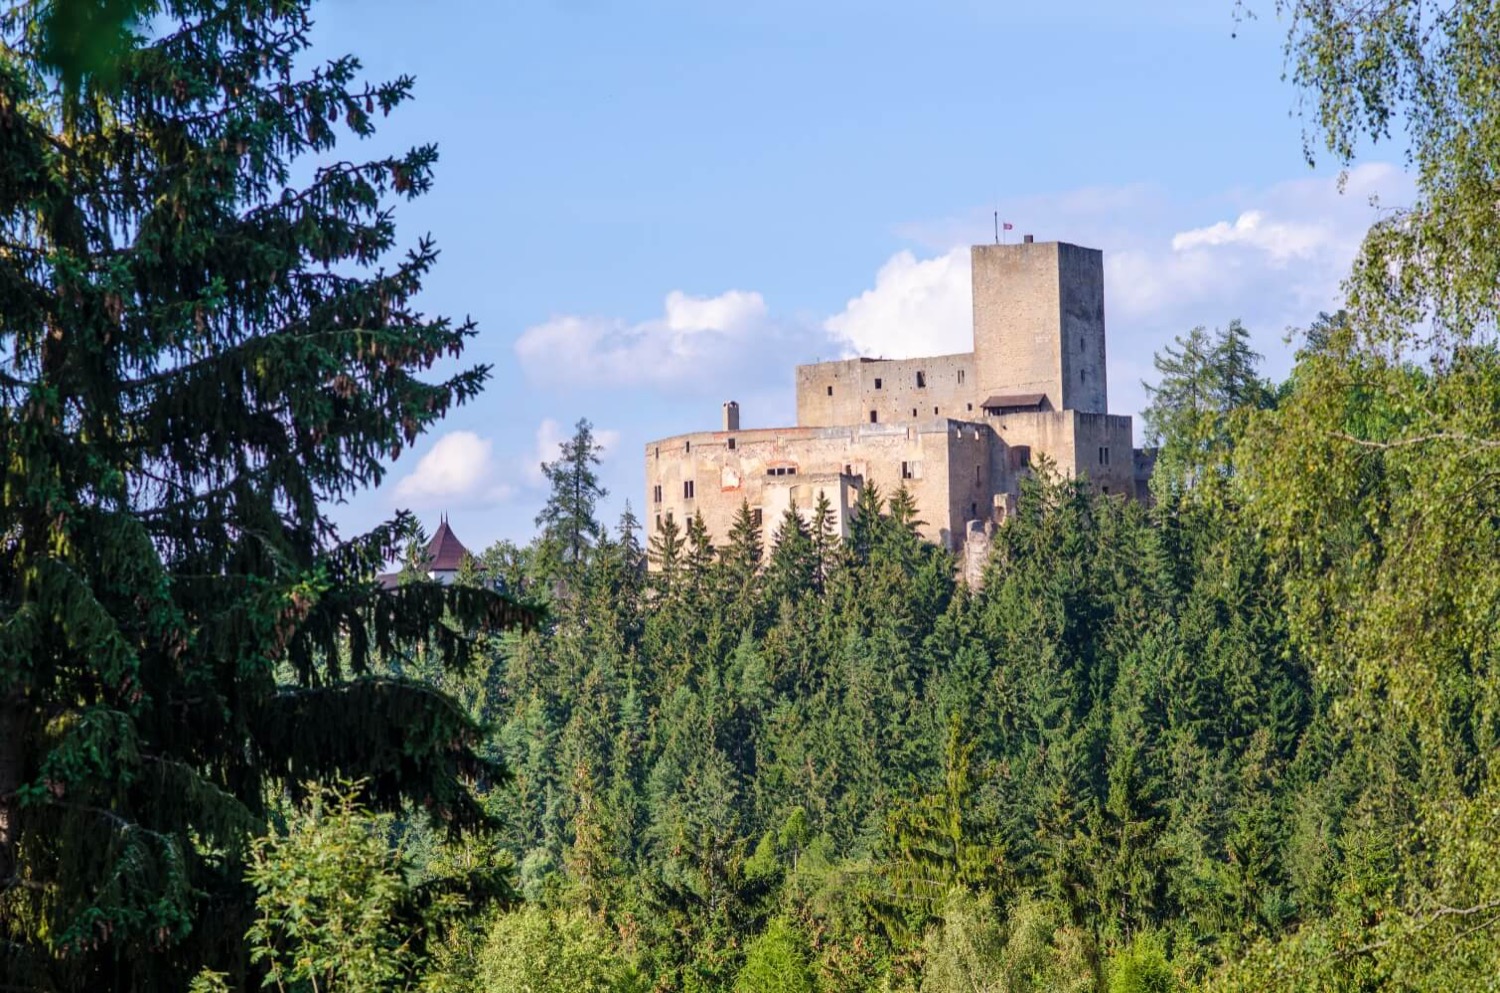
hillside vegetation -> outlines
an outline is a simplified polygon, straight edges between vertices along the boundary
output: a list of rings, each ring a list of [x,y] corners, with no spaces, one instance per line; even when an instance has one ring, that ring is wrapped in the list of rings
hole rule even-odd
[[[436,246],[398,242],[390,202],[430,188],[434,147],[352,162],[334,151],[407,103],[412,80],[366,84],[353,57],[309,68],[305,0],[18,0],[0,7],[0,990],[553,991],[1301,991],[1494,989],[1500,949],[1500,352],[1495,345],[1500,145],[1500,14],[1486,2],[1287,0],[1289,73],[1305,98],[1308,151],[1349,165],[1373,139],[1405,148],[1418,195],[1373,228],[1349,279],[1346,311],[1310,316],[1286,382],[1265,382],[1241,325],[1186,331],[1158,356],[1146,424],[1160,457],[1150,509],[1036,467],[976,589],[957,585],[950,555],[921,541],[911,496],[865,488],[844,536],[821,505],[758,526],[747,507],[717,548],[697,518],[644,535],[629,513],[611,528],[597,518],[597,446],[586,420],[545,473],[553,488],[532,544],[488,548],[448,587],[423,578],[420,528],[405,514],[364,536],[340,536],[327,508],[370,484],[449,409],[479,396],[489,370],[449,366],[476,329],[417,307]],[[375,581],[382,564],[405,552],[409,569],[394,589]]]

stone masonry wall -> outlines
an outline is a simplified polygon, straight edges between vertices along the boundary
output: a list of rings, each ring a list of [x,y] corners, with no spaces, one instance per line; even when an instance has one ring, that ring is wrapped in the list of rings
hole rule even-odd
[[[903,423],[949,417],[962,419],[975,417],[974,355],[968,353],[903,360],[859,359],[799,366],[796,373],[797,417],[798,426],[832,426],[870,423],[870,412],[875,410],[878,424]]]
[[[1133,495],[1135,474],[1130,417],[1074,411],[1017,413],[988,418],[986,422],[996,431],[997,443],[1007,447],[1026,446],[1029,450],[1033,466],[1044,456],[1051,459],[1065,476],[1085,475],[1102,492]],[[996,490],[1009,489],[1003,482]]]
[[[743,502],[760,511],[768,538],[787,499],[795,498],[800,509],[810,510],[820,487],[836,506],[841,499],[852,505],[853,499],[844,488],[874,483],[887,497],[904,484],[916,499],[925,520],[924,537],[953,549],[960,542],[970,502],[984,507],[988,501],[964,497],[951,499],[950,444],[962,452],[954,462],[970,474],[984,433],[971,424],[963,438],[963,424],[942,419],[907,425],[859,425],[848,427],[763,429],[735,432],[703,432],[664,439],[646,446],[647,524],[654,529],[669,513],[680,523],[701,512],[710,531],[721,541]]]
[[[1101,414],[1107,412],[1107,378],[1105,356],[1105,318],[1102,252],[1063,243],[1057,245],[1057,259],[1061,313],[1062,373],[1061,408]]]
[[[1063,408],[1061,345],[1059,339],[1061,304],[1059,292],[1059,250],[1056,242],[1018,245],[984,245],[971,248],[975,364],[979,401],[991,395],[1046,394],[1053,409]]]

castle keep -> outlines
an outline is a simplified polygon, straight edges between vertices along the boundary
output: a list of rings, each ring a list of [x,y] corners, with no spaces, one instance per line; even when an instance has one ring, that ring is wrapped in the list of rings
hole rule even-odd
[[[1028,237],[1022,244],[972,247],[973,352],[902,360],[861,358],[799,366],[796,373],[797,426],[741,430],[737,403],[725,403],[721,430],[677,435],[646,445],[646,505],[657,527],[671,514],[680,523],[700,512],[714,537],[724,537],[743,501],[772,529],[789,505],[808,514],[821,492],[831,504],[843,533],[860,487],[874,483],[887,496],[904,485],[916,499],[926,538],[958,552],[1013,512],[1021,478],[1039,456],[1046,456],[1066,475],[1085,477],[1098,492],[1145,498],[1150,462],[1132,447],[1132,418],[1108,414],[1102,252],[1059,242],[1035,243]]]

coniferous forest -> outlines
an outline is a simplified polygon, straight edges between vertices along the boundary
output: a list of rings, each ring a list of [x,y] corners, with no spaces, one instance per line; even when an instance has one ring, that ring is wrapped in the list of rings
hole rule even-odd
[[[361,161],[354,143],[392,113],[420,113],[409,78],[367,82],[354,56],[308,68],[305,0],[20,0],[0,18],[0,990],[555,991],[1300,991],[1493,989],[1500,966],[1500,355],[1495,341],[1500,243],[1493,178],[1500,172],[1500,13],[1486,2],[1279,0],[1310,156],[1352,166],[1373,138],[1404,148],[1419,195],[1373,227],[1346,283],[1346,309],[1307,316],[1290,376],[1270,382],[1239,321],[1184,331],[1157,355],[1145,425],[1158,459],[1151,506],[1101,495],[1038,464],[975,589],[959,584],[951,555],[920,540],[911,496],[866,487],[844,536],[823,504],[759,524],[746,506],[730,535],[711,540],[701,521],[600,520],[599,447],[586,418],[545,472],[552,489],[530,544],[489,547],[445,587],[425,578],[421,526],[405,513],[367,535],[340,534],[329,506],[368,485],[455,404],[482,403],[488,368],[448,369],[477,329],[418,305],[437,246],[397,237],[398,206],[431,186],[436,148]],[[375,581],[386,562],[405,560],[399,584]]]

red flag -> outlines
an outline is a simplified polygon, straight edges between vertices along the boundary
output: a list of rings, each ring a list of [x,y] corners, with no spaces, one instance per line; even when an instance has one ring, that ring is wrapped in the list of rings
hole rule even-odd
[[[1009,222],[1004,222],[1002,226],[1003,230],[1008,231],[1013,230],[1013,225]]]

